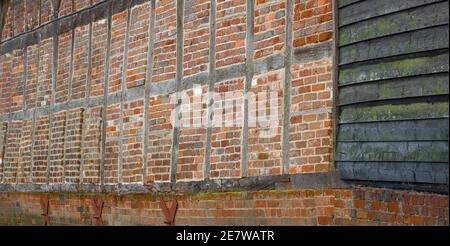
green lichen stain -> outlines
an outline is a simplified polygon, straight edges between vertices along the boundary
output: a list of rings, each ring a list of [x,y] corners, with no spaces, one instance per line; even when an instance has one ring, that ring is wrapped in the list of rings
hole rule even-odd
[[[344,157],[342,158],[345,160],[360,161],[401,161],[405,162],[412,161],[422,161],[427,162],[431,161],[438,162],[444,161],[448,159],[448,152],[444,151],[443,145],[432,145],[428,143],[409,142],[393,143],[379,143],[356,143],[341,149],[340,151]]]
[[[436,4],[429,5],[419,8],[415,8],[368,20],[344,27],[340,29],[339,41],[340,45],[343,45],[369,39],[412,30],[416,30],[424,27],[447,23],[448,23],[448,10],[448,2],[445,2]]]
[[[402,105],[385,105],[369,107],[357,107],[345,108],[343,109],[340,117],[341,123],[352,122],[368,122],[390,120],[419,119],[448,117],[448,102],[441,102],[437,103],[418,103]]]
[[[379,84],[378,95],[378,99],[385,99],[407,97],[421,96],[440,95],[449,93],[448,81],[448,77],[447,76],[443,77],[435,78],[431,77],[427,77],[416,79],[409,79],[405,81],[396,82]]]
[[[448,53],[447,53],[426,57],[420,57],[400,60],[360,66],[352,68],[342,69],[339,72],[339,83],[342,85],[356,83],[360,82],[394,78],[422,74],[442,72],[446,72],[449,70]]]

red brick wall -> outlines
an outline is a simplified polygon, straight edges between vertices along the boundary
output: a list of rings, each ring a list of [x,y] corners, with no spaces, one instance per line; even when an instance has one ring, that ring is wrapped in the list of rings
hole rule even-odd
[[[118,151],[119,153],[120,131],[119,127],[120,109],[120,105],[116,104],[114,105],[108,106],[106,114],[107,127],[106,128],[106,137],[105,141],[106,143],[106,147],[104,155],[104,175],[106,184],[111,184],[118,183],[119,156]]]
[[[202,86],[196,88],[190,89],[185,92],[185,96],[183,101],[189,101],[190,108],[181,108],[179,115],[180,130],[179,133],[179,140],[177,162],[177,170],[176,179],[181,181],[202,180],[204,179],[204,168],[206,148],[206,129],[205,125],[206,118],[204,117],[206,114],[206,101],[204,97],[208,90],[208,86]]]
[[[100,182],[101,149],[102,135],[102,113],[102,107],[94,107],[87,109],[85,120],[84,129],[85,138],[83,142],[83,153],[82,160],[84,160],[82,174],[82,183],[93,184],[99,184]]]
[[[230,65],[233,65],[245,62],[246,29],[246,0],[217,0],[216,27],[216,67],[219,68]]]
[[[48,180],[46,179],[47,167],[47,159],[49,144],[49,116],[43,116],[36,119],[35,128],[34,139],[33,158],[32,179],[33,183],[44,183]]]
[[[22,131],[20,143],[20,151],[19,149],[20,155],[19,164],[17,172],[17,183],[30,183],[31,179],[32,151],[32,129],[33,125],[32,124],[32,120],[23,120]]]
[[[25,1],[19,0],[13,0],[12,2],[14,9],[14,35],[20,34],[21,33],[25,31]]]
[[[255,3],[255,25],[254,30],[255,34],[254,41],[254,59],[258,59],[282,52],[285,46],[286,20],[286,0],[257,0]]]
[[[128,51],[127,78],[126,82],[128,88],[139,86],[145,84],[147,60],[148,56],[149,48],[149,31],[151,7],[150,1],[146,3],[133,7],[131,11],[131,16],[130,25],[128,46],[129,50]]]
[[[290,120],[290,131],[289,135],[291,164],[290,171],[292,173],[302,172],[303,173],[329,171],[331,167],[332,145],[332,122],[331,118],[332,102],[332,82],[331,78],[332,68],[331,60],[329,58],[303,64],[293,64],[291,99],[291,112],[294,112]]]
[[[50,105],[51,100],[52,88],[52,76],[57,76],[52,74],[53,54],[53,38],[49,38],[41,41],[39,48],[39,66],[38,70],[37,107],[42,107]]]
[[[184,12],[184,46],[183,69],[183,74],[185,77],[208,71],[209,59],[209,43],[210,35],[209,37],[210,17],[210,1],[206,0],[195,0],[184,3],[186,4]]]
[[[85,8],[90,6],[90,4],[91,0],[74,0],[74,11],[78,11]]]
[[[12,58],[12,54],[8,53],[2,55],[2,60],[0,74],[1,79],[0,82],[0,113],[8,113],[11,100],[11,88],[9,84],[9,81],[11,81],[11,76]]]
[[[327,189],[278,190],[211,193],[201,193],[193,195],[177,195],[178,205],[176,220],[176,225],[445,225],[449,224],[448,196],[426,193],[380,189],[359,188],[353,189]],[[105,201],[102,217],[105,225],[164,225],[164,218],[159,203],[159,198],[155,195],[114,195],[110,194],[102,197]],[[67,194],[49,194],[49,217],[51,225],[93,225],[93,211],[91,198],[98,195],[73,195]],[[0,193],[0,224],[29,225],[42,225],[40,198],[46,194],[12,193]],[[161,195],[170,207],[171,195]]]
[[[89,43],[89,25],[85,25],[80,27],[75,28],[74,32],[74,36],[73,64],[70,99],[74,100],[86,97],[87,76],[89,63],[88,57]]]
[[[123,147],[122,152],[123,157],[122,183],[142,183],[143,181],[143,141],[143,133],[144,117],[143,118],[144,109],[143,111],[144,100],[137,100],[125,104],[123,113],[124,117],[124,124],[122,134],[122,143]]]
[[[226,81],[215,84],[214,89],[216,93],[214,112],[211,141],[211,154],[210,177],[214,179],[239,177],[241,172],[241,142],[243,115],[243,109],[240,105],[243,103],[244,78],[234,80]]]
[[[108,20],[104,19],[101,19],[92,23],[92,46],[91,67],[90,90],[90,97],[94,97],[103,96],[104,92],[105,82],[105,68],[106,54],[107,50],[104,48],[107,46],[108,26]]]
[[[61,103],[69,101],[69,89],[70,81],[72,78],[71,70],[72,56],[71,57],[72,50],[72,46],[73,32],[67,32],[59,35],[58,50],[58,62],[55,92],[55,103]]]
[[[39,2],[41,2],[41,6],[40,11],[41,9],[40,18],[40,25],[47,23],[52,20],[53,20],[55,8],[55,6],[53,6],[53,2],[55,1],[49,0],[43,0]]]
[[[6,144],[7,130],[7,123],[0,122],[0,163],[4,163],[5,149],[7,142]],[[4,176],[4,169],[2,164],[0,167],[0,182],[3,182]]]
[[[13,7],[14,5],[10,3],[8,6],[8,10],[7,10],[4,22],[4,26],[2,32],[2,40],[5,39],[7,39],[13,36],[14,35],[13,31],[14,15],[14,9]]]
[[[3,163],[3,168],[4,178],[3,182],[8,183],[16,183],[16,175],[20,157],[21,157],[20,152],[20,144],[22,129],[22,121],[13,121],[8,124],[8,126],[6,138],[8,141],[5,147],[5,151]]]
[[[38,84],[38,71],[39,50],[38,45],[32,45],[27,47],[27,67],[26,88],[25,99],[26,103],[26,107],[29,109],[35,108],[37,106],[36,104]]]
[[[65,145],[64,148],[65,149],[64,156],[65,160],[64,167],[64,171],[65,183],[79,183],[81,162],[82,130],[84,120],[83,116],[84,108],[76,108],[68,111],[67,113]]]
[[[319,43],[332,39],[333,19],[332,8],[332,0],[295,0],[294,7],[294,19],[293,23],[294,35],[294,47],[300,47],[305,45]]]
[[[150,111],[148,115],[149,124],[148,153],[147,157],[148,165],[147,176],[146,181],[150,183],[153,182],[166,182],[170,181],[170,168],[172,144],[172,132],[173,124],[171,120],[171,112],[175,106],[173,101],[171,101],[170,97],[166,95],[151,97],[149,103]]]
[[[5,27],[2,31],[2,40],[24,33],[25,31],[32,30],[40,26],[47,24],[55,18],[55,16],[62,17],[69,15],[75,11],[79,11],[85,9],[93,4],[96,4],[105,0],[62,0],[58,1],[48,0],[10,0],[6,17],[5,22]],[[57,2],[59,2],[59,6],[56,6]]]
[[[11,76],[11,80],[8,85],[11,91],[10,99],[9,112],[15,112],[23,109],[23,102],[24,96],[23,98],[24,86],[24,54],[23,50],[16,50],[13,52],[12,65]]]
[[[65,140],[65,132],[67,128],[67,122],[68,118],[67,116],[67,112],[60,112],[52,116],[53,118],[50,129],[51,134],[50,139],[51,137],[49,159],[50,159],[49,174],[49,183],[63,183],[64,171],[64,166],[65,162],[64,159],[65,147],[66,149],[64,138]]]
[[[282,112],[284,69],[266,74],[253,77],[252,85],[250,92],[251,101],[255,103],[249,110],[249,128],[248,151],[249,159],[248,176],[264,176],[281,174],[281,150]]]
[[[284,177],[279,175],[332,172],[333,136],[333,11],[332,0],[258,0],[250,7],[247,0],[158,0],[154,1],[96,0],[63,0],[57,9],[52,0],[34,1],[13,0],[7,9],[1,38],[0,67],[0,188],[13,186],[18,190],[23,190],[19,184],[34,183],[50,189],[56,187],[106,188],[163,189],[169,185],[186,185],[186,191],[208,179],[218,187],[246,176],[268,179]],[[204,194],[194,196],[180,195],[179,224],[298,224],[307,225],[330,224],[448,224],[448,200],[446,208],[441,195],[378,189],[327,189]],[[110,194],[105,215],[109,224],[161,224],[162,219],[156,197],[148,195],[119,197]],[[54,216],[63,224],[91,223],[86,195],[70,195],[62,199],[53,194]],[[37,202],[39,194],[0,193],[4,199],[0,203],[0,222],[22,217],[2,217],[6,211],[31,215],[24,223],[39,223]],[[121,217],[117,214],[137,208],[138,218]],[[22,207],[12,208],[8,203],[18,201]],[[249,92],[247,109],[244,105],[245,92]],[[79,16],[68,17],[74,11],[80,11]],[[210,111],[207,107],[210,102],[215,106]],[[209,130],[206,124],[210,120],[213,124]],[[254,23],[248,23],[253,13]]]
[[[62,0],[60,1],[59,14],[58,12],[59,17],[67,15],[71,13],[72,13],[73,9],[73,0]]]
[[[156,2],[155,17],[155,27],[154,31],[155,33],[154,56],[153,61],[152,82],[158,83],[158,82],[175,79],[176,69],[176,0],[161,0]]]
[[[109,84],[109,88],[108,93],[113,93],[121,91],[122,81],[123,77],[124,57],[126,37],[126,32],[128,13],[127,11],[123,11],[112,16],[111,45],[110,57]]]
[[[332,56],[321,56],[302,61],[295,61],[291,68],[292,79],[291,92],[291,108],[289,135],[290,148],[289,152],[290,162],[289,173],[327,172],[331,169],[332,147],[332,113],[333,107]],[[295,0],[294,4],[293,23],[293,48],[307,48],[316,45],[331,45],[333,21],[332,16],[332,0]]]

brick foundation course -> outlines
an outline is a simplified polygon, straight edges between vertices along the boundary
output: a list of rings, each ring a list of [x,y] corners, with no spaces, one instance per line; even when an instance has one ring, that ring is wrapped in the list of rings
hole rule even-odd
[[[178,199],[178,211],[176,217],[176,225],[323,225],[427,225],[432,226],[449,224],[448,196],[436,194],[361,187],[350,189],[333,189],[329,188],[313,189],[246,191],[232,192],[188,194],[178,195],[160,194],[133,194],[123,195],[105,194],[49,193],[24,193],[8,192],[0,193],[0,225],[42,225],[40,201],[41,197],[48,196],[50,202],[49,211],[50,225],[94,225],[93,215],[92,198],[102,197],[105,202],[103,213],[103,220],[106,225],[148,225],[159,226],[164,225],[164,217],[159,204],[159,197],[162,196],[170,208],[173,195]]]
[[[321,179],[304,178],[310,186],[295,185],[276,190],[270,184],[287,175],[327,175],[333,172],[334,124],[339,120],[333,117],[336,77],[334,18],[335,0],[97,0],[25,1],[15,0],[6,8],[0,42],[0,224],[15,225],[42,225],[40,199],[48,195],[50,199],[50,224],[55,225],[93,225],[91,197],[103,197],[105,201],[104,222],[108,225],[163,225],[163,215],[159,206],[160,193],[168,203],[174,195],[180,202],[176,221],[178,225],[448,225],[448,195],[398,190],[333,185]],[[255,121],[255,117],[267,111],[267,104],[279,114],[269,120]],[[184,93],[191,108],[183,109],[176,93]],[[255,184],[255,180],[268,180],[269,187]],[[209,128],[202,124],[209,121],[218,122]],[[245,92],[250,94],[248,104],[243,103]],[[238,95],[224,100],[219,97],[226,95]],[[209,103],[222,107],[207,109]],[[185,123],[189,127],[178,127],[176,123]]]

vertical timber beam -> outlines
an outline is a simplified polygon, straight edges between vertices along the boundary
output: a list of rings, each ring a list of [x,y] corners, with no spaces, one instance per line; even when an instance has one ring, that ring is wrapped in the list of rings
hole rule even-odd
[[[333,88],[332,95],[333,99],[332,112],[332,129],[333,133],[332,142],[333,140],[332,149],[332,161],[331,159],[332,166],[332,170],[335,170],[336,167],[335,162],[336,158],[337,136],[339,128],[339,116],[340,112],[338,100],[338,95],[339,90],[338,83],[339,63],[338,40],[338,30],[339,32],[338,23],[338,0],[333,0],[332,3],[333,27],[333,48],[332,53],[333,57],[332,66],[333,69],[332,74],[332,78]]]
[[[0,0],[0,40],[2,40],[3,29],[5,24],[7,13],[10,3],[11,5],[11,0]]]
[[[2,149],[1,154],[2,152],[2,156],[0,156],[1,160],[0,165],[1,169],[0,170],[0,183],[3,183],[4,179],[4,160],[6,148],[7,136],[8,126],[8,122],[5,122],[4,125],[4,131],[2,138],[3,137],[2,141],[2,145],[0,146]],[[2,127],[3,129],[3,126],[0,127]],[[3,125],[3,121],[2,124]]]
[[[154,25],[155,27],[155,0],[151,0],[150,26],[149,27],[149,40],[147,57],[146,80],[145,85],[144,108],[144,154],[143,158],[144,162],[143,175],[143,184],[147,184],[148,168],[148,149],[149,127],[149,122],[148,118],[149,112],[149,104],[151,89],[151,83],[153,71],[152,67],[153,67],[154,42],[155,38]]]
[[[34,155],[35,137],[36,117],[36,109],[33,109],[32,122],[31,140],[31,161],[30,174],[30,178],[29,182],[32,183],[33,183],[33,175],[34,159]]]
[[[41,11],[42,0],[39,0],[38,15],[38,21],[37,19],[38,25],[37,24],[38,28],[41,24],[41,19],[42,13],[41,15],[42,9]]]
[[[71,100],[72,94],[72,83],[74,70],[74,66],[75,38],[75,28],[72,24],[71,31],[71,47],[69,75],[67,88],[68,90],[68,95],[67,99],[70,103]],[[65,181],[65,171],[66,155],[67,137],[68,139],[67,132],[67,127],[68,117],[68,113],[67,111],[65,115],[64,132],[64,142],[63,147],[64,145],[63,154],[63,171],[62,178],[63,184]],[[72,11],[74,8],[74,0],[72,0]]]
[[[33,110],[33,123],[32,140],[32,155],[31,168],[30,183],[33,183],[33,178],[34,160],[34,155],[35,137],[36,117],[37,111],[36,113],[37,103],[37,95],[39,95],[39,76],[38,76],[40,64],[40,57],[39,59],[40,51],[40,45],[41,37],[39,33],[38,32],[37,39],[38,37],[37,54],[38,58],[37,59],[37,66],[36,85],[36,95],[35,104]],[[39,8],[39,16],[40,14],[40,6]],[[39,24],[40,22],[40,16],[39,18]]]
[[[249,97],[249,90],[250,90],[254,74],[254,66],[253,57],[254,49],[253,45],[254,33],[254,8],[255,0],[247,0],[247,4],[246,35],[246,73],[244,93],[244,116],[242,133],[242,137],[241,146],[242,144],[241,153],[241,177],[246,177],[248,174],[248,131]]]
[[[121,99],[120,106],[119,133],[120,137],[119,138],[119,156],[118,179],[119,184],[123,183],[123,143],[124,119],[124,104],[126,100],[127,96],[127,86],[126,81],[127,77],[128,57],[128,49],[129,33],[131,17],[131,4],[132,0],[127,0],[127,19],[126,28],[125,43],[123,59],[124,59],[123,64],[122,76],[121,87]]]
[[[207,104],[207,137],[205,158],[204,175],[205,180],[209,180],[210,176],[211,147],[212,127],[213,117],[214,109],[213,111],[214,100],[212,97],[214,92],[214,88],[216,72],[216,61],[215,57],[216,53],[216,0],[211,0],[210,11],[210,23],[209,56],[209,73],[208,80],[209,84]]]
[[[111,44],[111,35],[112,24],[111,26],[112,18],[112,1],[108,2],[108,6],[109,4],[108,13],[108,18],[107,45],[106,49],[105,68],[105,79],[103,104],[102,113],[102,136],[101,149],[102,151],[101,155],[100,174],[100,183],[103,188],[104,184],[104,170],[106,142],[106,129],[107,125],[106,118],[108,101],[109,75],[110,54]]]
[[[290,110],[291,90],[291,86],[292,76],[291,72],[292,60],[292,52],[293,30],[292,26],[293,20],[293,0],[287,0],[286,17],[286,41],[285,62],[285,77],[283,97],[283,121],[282,144],[282,165],[281,170],[283,175],[289,173],[289,134]]]
[[[52,73],[51,98],[50,102],[50,106],[48,107],[49,123],[49,133],[48,137],[49,141],[49,145],[47,148],[47,164],[46,181],[47,185],[49,183],[50,167],[50,152],[51,154],[50,144],[52,141],[51,135],[52,136],[51,128],[53,119],[52,108],[55,103],[55,99],[56,91],[55,93],[58,62],[58,47],[59,39],[58,30],[59,28],[57,23],[55,21],[54,26],[57,30],[53,36],[53,45],[52,50],[53,48]],[[55,20],[58,16],[59,8],[60,4],[60,0],[53,0],[54,8],[53,17]],[[65,163],[63,163],[63,171],[64,169]],[[64,178],[63,182],[64,184]],[[67,118],[67,113],[66,116]],[[64,177],[64,173],[63,176]]]
[[[84,108],[82,116],[82,128],[81,149],[80,172],[80,184],[83,183],[84,175],[85,156],[84,151],[85,151],[84,144],[86,138],[87,124],[86,120],[87,116],[91,110],[89,105],[90,103],[91,86],[92,62],[92,42],[93,24],[92,26],[93,18],[92,14],[88,17],[90,18],[89,23],[89,29],[88,52],[88,69],[87,73],[86,86],[85,101]],[[92,6],[92,0],[90,2],[90,6]]]
[[[27,98],[26,94],[27,90],[27,86],[28,68],[28,55],[26,43],[25,41],[23,51],[24,56],[23,63],[24,68],[23,83],[23,103],[22,110],[24,110],[24,112],[27,108]]]
[[[183,69],[183,43],[184,33],[183,29],[184,7],[184,0],[177,0],[176,15],[177,13],[177,22],[176,53],[177,54],[176,61],[176,104],[174,116],[173,138],[172,140],[171,163],[171,169],[170,179],[173,184],[177,183],[176,182],[177,166],[177,161],[179,138],[178,117],[181,101],[180,103],[179,93],[182,87]]]
[[[75,28],[76,27],[72,26],[71,31],[72,32],[71,37],[71,53],[70,62],[70,66],[69,70],[70,70],[69,74],[68,85],[68,99],[66,100],[70,101],[72,96],[72,82],[73,78],[74,62],[74,54],[75,48],[74,50],[75,42]]]

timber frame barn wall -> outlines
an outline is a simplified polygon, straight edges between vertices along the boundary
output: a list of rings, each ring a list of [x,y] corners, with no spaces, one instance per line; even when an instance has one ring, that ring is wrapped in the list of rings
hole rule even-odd
[[[200,201],[215,204],[233,194],[243,203],[232,205],[246,211],[260,204],[265,209],[283,196],[293,204],[277,203],[284,216],[299,216],[305,220],[274,220],[278,212],[247,212],[231,216],[237,220],[221,220],[218,224],[416,224],[429,225],[448,224],[448,70],[448,0],[71,0],[1,0],[0,9],[0,190],[3,201],[0,207],[0,224],[35,224],[33,205],[41,196],[50,196],[62,203],[67,200],[82,208],[88,196],[105,196],[111,202],[123,194],[140,204],[147,195],[158,206],[154,196],[178,196],[187,210],[183,224],[202,224],[201,220],[188,220]],[[109,204],[107,224],[153,224],[159,217],[138,222],[124,218],[115,218],[113,205]],[[270,105],[273,116],[268,123],[255,122],[255,105]],[[81,220],[83,211],[61,217],[61,224],[83,224],[91,222]],[[239,123],[231,126],[225,124],[213,125],[217,116],[231,117]],[[212,223],[225,215],[218,209],[201,217]],[[231,104],[218,101],[215,95],[242,95]],[[307,207],[315,209],[313,214],[296,211]],[[309,197],[314,200],[308,205],[298,201]],[[114,206],[133,210],[126,202]],[[184,99],[191,103],[186,115]],[[22,205],[19,210],[13,207],[15,201]],[[218,104],[224,107],[219,110],[210,107]],[[252,215],[262,220],[251,220]]]

